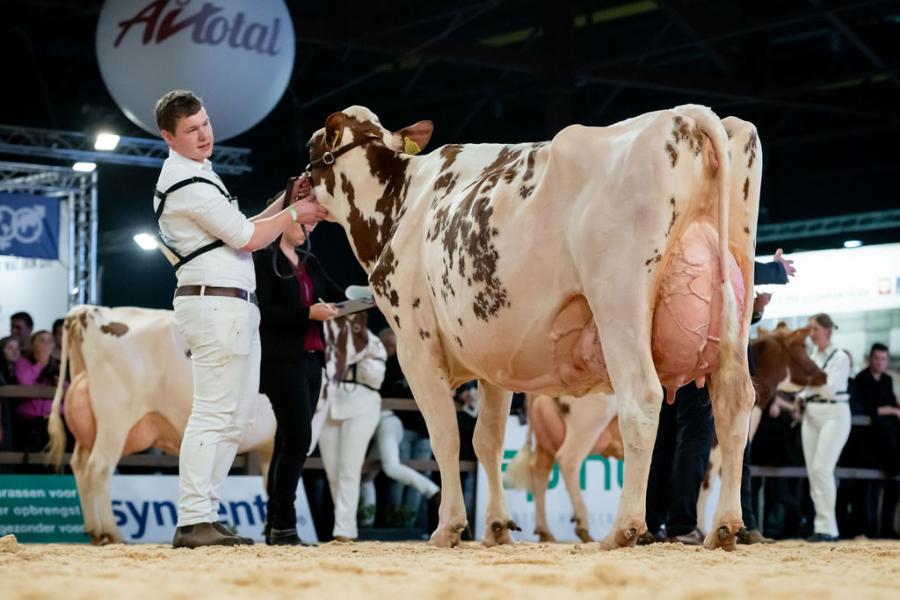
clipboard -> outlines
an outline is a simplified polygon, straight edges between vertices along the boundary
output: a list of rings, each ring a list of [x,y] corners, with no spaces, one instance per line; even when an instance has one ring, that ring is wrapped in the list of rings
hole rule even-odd
[[[370,309],[376,306],[374,297],[369,296],[361,298],[337,303],[333,304],[338,311],[336,316],[344,316]]]

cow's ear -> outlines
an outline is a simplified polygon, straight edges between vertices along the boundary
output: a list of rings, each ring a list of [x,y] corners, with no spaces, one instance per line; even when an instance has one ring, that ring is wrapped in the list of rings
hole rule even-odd
[[[346,117],[343,112],[335,112],[328,116],[325,123],[325,146],[327,150],[332,151],[336,150],[340,145],[346,120]]]
[[[433,123],[429,120],[421,121],[400,130],[396,133],[401,139],[404,153],[413,155],[417,154],[423,150],[429,142],[433,132]]]

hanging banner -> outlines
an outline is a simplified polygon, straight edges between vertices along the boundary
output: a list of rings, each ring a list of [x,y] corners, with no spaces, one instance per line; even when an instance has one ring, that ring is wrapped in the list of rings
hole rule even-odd
[[[68,475],[0,475],[0,536],[14,534],[20,542],[37,543],[87,543],[79,499],[73,476]],[[177,521],[178,477],[173,475],[113,475],[110,488],[113,513],[123,541],[131,543],[171,543]],[[235,527],[240,535],[262,541],[266,510],[265,494],[260,476],[230,476],[221,484],[219,520]],[[295,505],[298,532],[303,541],[315,543],[317,539],[302,480],[298,486]]]
[[[620,496],[624,472],[622,461],[591,454],[582,464],[579,474],[579,485],[588,510],[589,532],[595,540],[602,540],[612,528]],[[549,528],[558,541],[578,541],[572,519],[572,505],[557,464],[553,466],[549,479],[546,500],[546,515]],[[535,532],[535,511],[533,497],[524,490],[504,489],[510,517],[522,528],[522,532],[512,532],[513,539],[519,541],[538,541]],[[508,417],[503,450],[503,460],[501,468],[505,472],[507,465],[523,446],[527,429],[525,425],[520,424],[517,417]],[[484,532],[489,488],[485,471],[479,461],[475,520],[474,527],[476,539],[481,539]]]
[[[19,257],[55,260],[59,259],[60,204],[58,199],[33,195],[4,193],[0,192],[0,254]]]

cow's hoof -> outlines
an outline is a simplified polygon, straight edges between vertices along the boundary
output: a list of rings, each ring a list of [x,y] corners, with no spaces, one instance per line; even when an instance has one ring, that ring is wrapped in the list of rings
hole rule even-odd
[[[117,539],[117,537],[111,534],[107,533],[102,533],[100,534],[90,534],[92,539],[92,544],[94,545],[103,546],[111,544],[120,542],[121,540]]]
[[[512,544],[513,542],[510,531],[521,531],[521,528],[513,521],[509,519],[505,521],[498,520],[491,522],[488,530],[486,530],[482,540],[483,545],[487,547],[504,544]]]
[[[639,522],[636,521],[624,527],[613,529],[601,545],[602,549],[609,550],[624,547],[635,546],[637,539],[647,531],[646,525],[643,521]]]
[[[432,535],[429,543],[434,546],[444,548],[451,548],[459,545],[461,535],[468,527],[467,522],[457,523],[457,524],[445,527],[439,526]]]
[[[737,534],[742,525],[739,523],[724,523],[707,535],[704,546],[709,549],[715,549],[720,548],[727,551],[731,551],[735,549],[737,541]]]
[[[587,528],[581,527],[576,527],[575,532],[577,536],[582,542],[587,543],[591,543],[595,541],[591,536]]]
[[[555,537],[548,530],[542,529],[536,529],[535,534],[539,536],[539,541],[543,543],[555,543],[556,541]]]

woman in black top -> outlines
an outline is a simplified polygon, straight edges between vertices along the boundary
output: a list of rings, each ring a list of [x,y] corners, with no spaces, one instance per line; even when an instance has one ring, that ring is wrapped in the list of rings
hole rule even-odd
[[[301,543],[297,533],[294,506],[296,491],[310,443],[312,418],[319,396],[324,364],[324,341],[322,321],[335,317],[336,309],[329,303],[345,299],[342,290],[327,276],[316,257],[297,248],[305,242],[306,235],[300,223],[293,223],[273,245],[253,254],[257,283],[257,296],[261,318],[260,329],[262,352],[260,376],[260,392],[267,395],[272,405],[277,423],[274,452],[268,473],[267,490],[268,498],[266,532],[266,544],[292,545]]]

